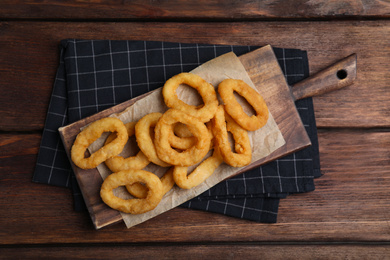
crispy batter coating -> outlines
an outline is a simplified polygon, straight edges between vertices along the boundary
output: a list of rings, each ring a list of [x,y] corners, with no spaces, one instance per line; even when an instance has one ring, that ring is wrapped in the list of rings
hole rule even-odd
[[[74,143],[71,149],[71,158],[74,163],[79,167],[83,169],[91,169],[96,167],[107,159],[117,155],[122,151],[128,139],[128,135],[127,130],[125,126],[122,121],[116,118],[104,118],[94,122],[89,125],[82,131],[78,134]],[[89,158],[85,158],[85,153],[88,147],[105,132],[116,132],[116,138],[110,143],[102,147],[97,151],[93,153]]]
[[[168,107],[180,110],[196,118],[202,122],[208,122],[214,115],[218,105],[218,101],[216,92],[214,87],[199,76],[195,74],[189,73],[180,73],[167,80],[162,90],[164,101]],[[196,89],[202,98],[205,105],[199,107],[187,104],[178,98],[176,91],[180,84],[185,84]]]
[[[137,198],[146,198],[148,192],[148,188],[140,183],[135,183],[131,185],[126,185],[126,188],[129,193],[133,196]],[[163,188],[163,195],[164,195],[169,191],[171,190],[175,183],[173,177],[173,167],[172,167],[168,169],[168,171],[160,178]]]
[[[125,213],[136,214],[144,213],[154,209],[160,202],[163,196],[163,187],[159,178],[154,174],[150,172],[142,170],[135,170],[132,169],[128,170],[117,172],[110,175],[105,179],[101,187],[100,194],[103,201],[112,208]],[[113,190],[121,186],[129,185],[139,182],[145,184],[148,190],[147,196],[142,199],[123,199],[114,195]]]
[[[157,165],[164,167],[170,166],[170,164],[161,160],[158,156],[156,151],[155,144],[150,134],[150,128],[154,128],[162,115],[162,113],[156,113],[152,113],[148,114],[142,118],[138,121],[135,127],[135,133],[137,142],[140,149],[150,161]]]
[[[241,80],[233,79],[226,79],[221,82],[218,86],[218,92],[220,96],[224,103],[226,112],[244,129],[250,131],[254,131],[264,126],[267,122],[269,115],[268,108],[263,98],[258,92]],[[252,106],[256,113],[256,115],[248,116],[244,111],[241,105],[237,101],[234,95],[234,91],[246,99],[248,103]]]
[[[173,177],[174,181],[180,188],[185,189],[190,189],[204,182],[207,178],[211,176],[218,167],[219,165],[223,163],[223,159],[217,147],[214,150],[213,155],[209,157],[200,163],[191,173],[187,175],[188,167],[178,166],[174,166]]]
[[[146,157],[142,151],[140,151],[134,156],[133,156],[125,158],[121,156],[115,156],[106,160],[105,163],[109,169],[113,172],[117,172],[122,170],[133,169],[142,169],[146,167],[150,162],[148,158]],[[135,134],[135,128],[136,122],[130,122],[125,124],[129,138]],[[108,144],[115,139],[116,136],[115,133],[111,133],[113,134],[109,135],[105,142],[105,145]]]
[[[174,109],[170,109],[165,112],[158,122],[155,128],[155,141],[157,154],[160,159],[172,165],[189,166],[197,163],[201,161],[207,153],[209,151],[211,139],[210,135],[205,124],[193,117],[179,110]],[[175,150],[172,147],[169,140],[169,136],[173,135],[173,125],[178,122],[180,122],[187,125],[192,134],[197,138],[196,144],[181,152]]]
[[[216,144],[220,150],[223,160],[229,165],[235,167],[240,167],[248,165],[251,161],[252,157],[252,151],[248,134],[248,132],[241,127],[224,111],[224,107],[222,105],[218,107],[217,112],[215,116],[212,120],[212,129],[214,136]],[[232,151],[230,143],[228,139],[228,131],[232,134],[235,142],[234,147],[235,152]]]

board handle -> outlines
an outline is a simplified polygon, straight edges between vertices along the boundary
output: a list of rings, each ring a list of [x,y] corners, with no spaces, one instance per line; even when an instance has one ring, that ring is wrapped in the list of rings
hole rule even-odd
[[[297,100],[305,98],[319,95],[335,90],[348,86],[352,84],[356,78],[356,74],[357,54],[353,54],[339,61],[325,69],[306,79],[293,85],[291,89],[294,100]]]

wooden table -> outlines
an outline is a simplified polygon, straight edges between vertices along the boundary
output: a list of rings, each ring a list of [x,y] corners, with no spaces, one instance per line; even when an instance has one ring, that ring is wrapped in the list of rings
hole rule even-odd
[[[359,1],[284,1],[110,1],[7,1],[0,2],[0,110],[0,258],[34,257],[105,258],[199,258],[240,258],[244,256],[251,258],[345,258],[384,259],[390,256],[390,25],[390,1]],[[352,53],[358,54],[358,78],[354,85],[313,99],[318,128],[321,163],[323,176],[315,181],[316,191],[309,193],[289,196],[281,201],[277,224],[262,224],[199,211],[177,208],[130,229],[126,229],[124,224],[117,224],[98,231],[94,230],[88,214],[74,212],[70,190],[31,182],[58,61],[58,45],[60,40],[67,38],[153,40],[199,43],[257,45],[271,44],[276,47],[307,49],[311,74]]]

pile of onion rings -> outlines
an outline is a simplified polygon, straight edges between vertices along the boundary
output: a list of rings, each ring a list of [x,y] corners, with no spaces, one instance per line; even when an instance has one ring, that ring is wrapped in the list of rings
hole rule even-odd
[[[169,79],[162,89],[163,98],[168,110],[163,113],[149,113],[136,122],[123,123],[120,119],[111,117],[100,119],[90,124],[78,134],[71,150],[71,158],[75,165],[83,169],[92,169],[104,162],[112,172],[103,182],[100,193],[103,202],[112,208],[129,214],[141,214],[154,209],[162,199],[175,185],[183,189],[190,189],[204,182],[223,162],[233,167],[242,167],[251,163],[252,157],[252,150],[247,131],[254,131],[264,126],[268,120],[269,112],[266,104],[258,92],[241,80],[227,79],[218,84],[218,92],[224,104],[219,104],[216,88],[197,75],[189,73],[181,73]],[[204,104],[199,106],[186,104],[178,98],[176,91],[180,84],[186,84],[199,92]],[[130,136],[134,136],[139,149],[137,155],[124,158],[120,156]],[[84,156],[89,145],[99,138],[104,132],[111,132],[102,147],[88,157]],[[234,95],[234,91],[242,96],[253,108],[256,115],[250,116],[246,114]],[[151,163],[161,167],[167,168],[166,173],[160,178],[155,174],[143,169]],[[114,195],[113,190],[120,186],[125,186],[127,191],[134,197],[130,199],[123,199]],[[229,140],[228,132],[232,134],[233,140]],[[188,173],[189,166],[194,169]]]

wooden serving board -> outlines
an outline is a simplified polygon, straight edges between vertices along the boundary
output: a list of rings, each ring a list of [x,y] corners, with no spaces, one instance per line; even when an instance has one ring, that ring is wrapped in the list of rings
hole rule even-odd
[[[295,100],[301,98],[292,93],[287,83],[271,47],[272,46],[266,46],[238,57],[256,87],[264,98],[272,115],[279,128],[279,129],[285,140],[286,144],[281,147],[266,157],[254,162],[237,172],[238,174],[304,148],[311,144],[295,105]],[[74,171],[95,228],[99,229],[105,226],[119,222],[123,220],[121,214],[117,211],[110,208],[101,201],[100,194],[100,188],[103,180],[97,169],[85,170],[78,168],[71,162]],[[70,158],[70,150],[77,135],[82,127],[94,121],[112,114],[121,112],[139,100],[150,94],[148,93],[120,104],[91,116],[59,129],[60,134],[69,158]],[[345,78],[342,82],[346,82]]]

